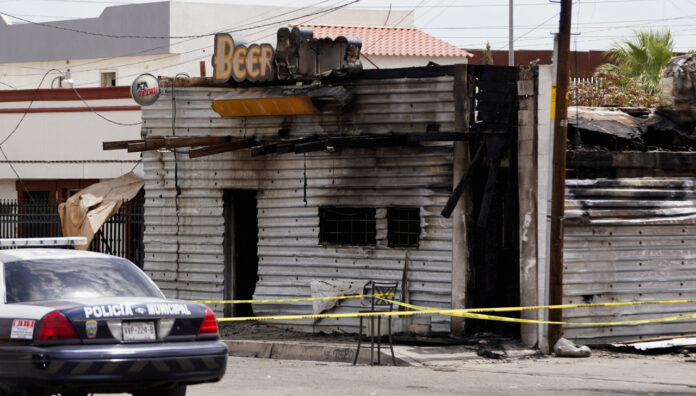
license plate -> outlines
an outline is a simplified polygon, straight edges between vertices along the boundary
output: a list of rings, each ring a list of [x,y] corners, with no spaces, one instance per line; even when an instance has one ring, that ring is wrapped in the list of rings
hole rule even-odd
[[[156,335],[154,322],[150,321],[143,322],[123,322],[122,327],[123,341],[141,341],[156,340]]]

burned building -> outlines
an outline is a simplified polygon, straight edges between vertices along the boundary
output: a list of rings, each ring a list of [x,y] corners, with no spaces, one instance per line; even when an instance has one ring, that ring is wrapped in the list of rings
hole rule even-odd
[[[186,299],[270,299],[312,296],[312,284],[319,282],[349,293],[371,279],[403,281],[402,294],[413,304],[437,308],[537,304],[536,247],[528,248],[525,241],[536,240],[536,197],[537,69],[472,65],[436,66],[362,71],[359,65],[359,41],[353,38],[317,39],[301,28],[280,31],[273,78],[228,82],[237,67],[221,59],[214,78],[160,78],[161,96],[154,105],[143,108],[142,141],[105,143],[105,147],[141,151],[145,174],[145,270],[169,296]],[[281,324],[317,331],[357,331],[357,319],[287,320]],[[313,313],[311,301],[253,305],[255,315]],[[462,320],[434,314],[426,323],[431,333],[463,333]],[[332,312],[353,312],[360,304],[360,300],[344,300]],[[250,307],[227,305],[227,315],[249,315]],[[494,324],[499,329],[519,336],[519,327]],[[536,344],[536,329],[529,328],[528,343]],[[488,328],[471,322],[469,332]],[[520,251],[529,256],[521,269]],[[521,206],[528,220],[520,224]],[[215,304],[216,311],[226,310],[224,304]],[[520,249],[520,230],[526,234]],[[220,51],[233,52],[230,45]]]

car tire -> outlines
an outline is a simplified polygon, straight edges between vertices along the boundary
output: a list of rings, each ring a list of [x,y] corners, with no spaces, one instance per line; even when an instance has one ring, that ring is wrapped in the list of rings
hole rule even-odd
[[[135,392],[131,395],[136,396],[186,396],[186,386],[178,386],[173,388],[165,390],[147,390]]]

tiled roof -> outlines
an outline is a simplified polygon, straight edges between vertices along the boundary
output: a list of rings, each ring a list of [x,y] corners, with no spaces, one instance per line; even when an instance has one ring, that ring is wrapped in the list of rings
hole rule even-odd
[[[300,25],[307,27],[312,27],[314,38],[345,36],[352,36],[359,37],[362,42],[361,52],[367,55],[402,56],[455,56],[470,57],[474,55],[428,34],[417,28],[384,27],[339,26],[319,25]]]

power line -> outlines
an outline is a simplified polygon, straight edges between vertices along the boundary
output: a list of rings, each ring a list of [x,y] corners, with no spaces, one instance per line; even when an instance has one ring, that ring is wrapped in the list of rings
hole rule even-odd
[[[604,26],[606,25],[586,26],[584,27],[585,31],[591,33],[604,31],[617,30],[632,28],[649,25],[648,23],[637,25],[636,24],[624,25],[615,25],[608,27]],[[437,38],[463,38],[486,37],[491,37],[490,35],[482,36],[473,36],[451,35],[438,35]],[[669,26],[670,30],[674,31],[674,28],[689,27],[689,28],[695,25],[692,23],[685,24],[670,24]],[[518,28],[525,28],[525,26],[515,26]],[[504,28],[500,28],[500,30],[506,30],[509,28]],[[495,37],[505,37],[502,35],[498,36],[492,36]]]
[[[461,4],[452,6],[452,8],[474,8],[497,7],[509,7],[509,3],[478,3],[474,4]],[[661,1],[659,0],[597,0],[593,1],[582,2],[585,4],[600,4],[623,3],[650,2]],[[515,4],[515,7],[522,6],[549,6],[550,2],[538,2],[536,3],[525,3]],[[361,6],[361,8],[370,9],[384,9],[384,6]],[[409,9],[413,6],[411,5],[402,5],[398,6],[394,6],[394,8]],[[421,8],[445,8],[448,6],[424,6]]]
[[[85,105],[89,110],[99,117],[108,122],[116,125],[123,126],[133,126],[140,125],[143,123],[142,121],[133,123],[124,123],[112,120],[104,116],[92,108],[89,104],[80,94],[74,85],[72,85],[73,90],[79,98]]]
[[[513,42],[517,42],[517,41],[522,39],[530,33],[536,30],[545,24],[552,19],[556,18],[559,14],[560,13],[556,13],[531,29],[527,31],[521,35],[516,38],[513,39]],[[498,48],[502,50],[502,47]]]
[[[312,16],[311,20],[336,11],[352,3],[342,4],[345,0],[340,0],[330,6],[311,13],[300,15],[291,20]],[[200,47],[196,49],[176,54],[171,54],[164,56],[158,55],[159,59],[155,58],[146,59],[146,60],[118,65],[112,65],[109,67],[125,67],[144,63],[161,61],[163,59],[175,57],[180,55],[210,48],[212,48],[212,45],[207,45],[204,47]],[[100,70],[100,68],[81,70],[78,68],[90,64],[94,64],[113,59],[114,58],[101,58],[97,60],[83,63],[73,67],[73,72],[80,73]],[[310,8],[315,5],[324,3],[328,0],[322,0],[310,6],[296,9],[276,15],[272,17],[261,19],[263,21],[290,14]],[[27,73],[21,74],[11,75],[15,77],[36,76],[42,73]],[[275,24],[265,24],[258,33],[269,30],[269,28]],[[177,45],[184,42],[193,40],[195,39],[187,39],[171,45]],[[145,52],[155,49],[167,46],[162,46],[140,51]],[[28,68],[38,70],[44,69],[34,68],[24,66],[23,68]],[[259,26],[255,26],[249,29],[259,29]],[[277,24],[283,21],[276,21]],[[250,23],[239,25],[244,26]],[[361,0],[357,0],[352,2],[353,3]],[[175,65],[181,65],[179,63]],[[203,59],[204,57],[198,58]]]
[[[601,26],[612,25],[619,23],[635,23],[644,22],[648,23],[674,20],[691,19],[695,18],[696,14],[667,18],[657,18],[633,20],[595,21],[579,24],[582,25],[588,24]],[[482,26],[465,27],[459,26],[447,26],[443,27],[420,27],[420,29],[427,30],[452,30],[475,29],[487,29],[491,28],[500,29],[507,29],[507,26],[492,26],[494,27]]]
[[[167,36],[124,35],[119,35],[93,32],[77,29],[59,26],[47,23],[36,22],[11,14],[3,12],[0,12],[0,14],[31,24],[55,29],[93,36],[121,39],[185,39],[209,37],[219,33],[233,33],[256,29],[261,27],[274,26],[279,23],[290,22],[297,18],[288,19],[269,23],[252,27],[242,28],[195,35]],[[348,7],[346,6],[360,2],[362,0],[353,0],[345,4],[335,7],[338,9]],[[309,16],[324,13],[324,10],[320,10],[304,15]]]
[[[393,27],[397,27],[401,22],[414,12],[418,8],[422,5],[425,0],[421,0],[410,12],[405,15],[393,25]],[[379,42],[385,37],[388,32],[389,31],[386,31],[381,35],[374,41],[370,43],[365,45],[363,48],[365,49],[369,48],[373,46]]]
[[[150,71],[155,71],[178,66],[188,63],[202,60],[213,55],[205,54],[207,55],[183,61],[178,63],[165,65],[154,69],[150,69]],[[202,50],[204,51],[209,48],[212,48],[212,44],[207,46],[198,48],[181,53],[168,56],[155,60],[157,61],[195,52]],[[111,67],[122,67],[131,66],[135,64],[146,63],[151,60],[145,60],[143,61],[113,66]],[[313,17],[297,23],[299,26],[322,16],[321,14],[317,15],[313,15]],[[251,39],[252,42],[261,37],[261,33],[270,30],[270,28],[266,28],[256,32],[257,36]],[[338,8],[327,8],[325,14],[335,12]],[[128,75],[120,77],[129,77],[141,74],[140,72]],[[80,72],[94,71],[100,69],[92,69],[90,70],[83,70]],[[91,82],[84,85],[94,84],[96,82]],[[307,15],[299,16],[298,19],[302,17]]]
[[[87,0],[42,0],[40,1],[59,3],[75,3],[106,4],[125,5],[138,4],[136,3],[129,2],[123,1],[109,1]]]
[[[31,107],[36,99],[38,95],[39,90],[43,82],[50,72],[55,71],[61,74],[60,70],[56,69],[49,69],[43,76],[33,94],[32,99],[14,128],[0,143],[0,154],[2,154],[3,158],[7,161],[10,168],[16,176],[18,181],[29,198],[33,202],[34,200],[31,194],[25,185],[22,179],[19,174],[10,161],[8,157],[3,148],[3,146],[8,139],[13,136],[28,114]]]
[[[348,5],[361,0],[356,0],[346,4],[341,4],[346,0],[341,0],[334,3],[330,6],[311,13],[301,15],[289,20],[292,21],[301,18],[312,16],[316,18],[336,11]],[[166,58],[170,58],[204,49],[212,48],[212,45],[208,45],[177,54],[156,55],[160,58],[152,58],[140,61],[117,65],[108,66],[113,68],[124,67],[151,62],[156,62]],[[114,58],[101,58],[95,61],[85,62],[72,67],[73,73],[81,73],[100,70],[100,68],[80,70],[80,67],[90,64],[94,64],[105,61],[108,61]],[[301,11],[312,7],[312,6],[327,2],[329,0],[325,0],[315,3],[311,6],[296,9],[270,17],[261,19],[260,22]],[[249,30],[263,28],[258,32],[270,30],[269,28],[276,26],[277,23],[281,23],[284,21],[277,21],[272,24],[268,24],[250,27]],[[42,73],[28,73],[26,74],[20,74],[10,75],[13,77],[38,76]],[[164,47],[168,47],[168,45],[148,49],[140,51],[141,53]],[[187,39],[171,45],[176,45],[195,39]],[[250,25],[248,23],[239,26]],[[37,68],[31,68],[38,70],[44,70]],[[229,28],[235,28],[233,25]]]
[[[168,64],[159,67],[147,69],[152,72],[164,69],[175,67],[202,60],[211,57],[210,53],[205,55],[185,60],[181,62]],[[212,47],[212,45],[195,49],[177,54],[172,54],[153,61],[158,61],[186,54],[192,53]],[[112,66],[111,67],[117,68],[121,67],[132,66],[138,64],[147,63],[154,60],[147,59],[142,61]],[[301,25],[320,17],[322,15],[314,15],[314,16],[297,23],[297,24]],[[120,76],[120,78],[133,77],[143,73],[139,70],[138,72]],[[98,83],[99,81],[90,82],[81,84],[87,86]],[[267,28],[255,33],[262,35],[260,33],[271,29]],[[79,72],[85,72],[98,70],[100,69],[93,69],[89,70],[84,70]],[[330,9],[325,13],[333,12],[336,10],[334,9]]]
[[[52,68],[45,73],[44,74],[35,90],[31,100],[25,111],[16,125],[13,129],[0,143],[0,149],[4,143],[16,132],[24,120],[37,97],[40,88],[43,82],[48,75],[50,73],[54,71],[62,75],[62,73],[60,70]]]

